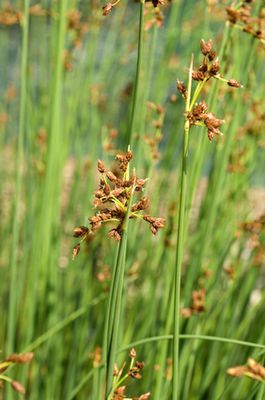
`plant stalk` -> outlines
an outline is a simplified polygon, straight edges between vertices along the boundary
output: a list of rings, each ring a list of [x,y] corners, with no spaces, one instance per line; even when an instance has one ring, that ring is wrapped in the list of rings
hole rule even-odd
[[[17,165],[16,172],[17,170],[15,195],[14,210],[12,229],[11,260],[10,268],[11,272],[11,276],[9,294],[8,321],[6,353],[11,353],[14,351],[15,331],[17,308],[17,273],[17,257],[19,237],[19,227],[18,222],[22,188],[23,172],[23,146],[25,133],[26,115],[27,80],[28,51],[29,29],[29,0],[24,0],[24,11],[22,25],[22,43],[21,66],[21,77],[20,100],[20,107],[19,130],[17,152]]]
[[[143,58],[143,52],[144,20],[144,12],[145,0],[140,0],[140,12],[139,23],[138,46],[137,63],[135,81],[135,86],[133,94],[133,99],[131,117],[129,128],[129,133],[128,137],[129,139],[129,143],[133,147],[134,142],[135,140],[134,136],[135,132],[136,117],[137,115],[136,110],[137,112],[137,106],[139,98],[140,80]]]
[[[176,264],[174,284],[174,314],[173,337],[173,378],[172,383],[173,395],[172,400],[178,400],[179,384],[179,345],[180,323],[180,318],[179,314],[180,306],[181,273],[181,267],[183,256],[184,234],[184,223],[186,203],[187,181],[187,170],[188,148],[189,139],[190,123],[186,115],[185,114],[184,131],[184,137],[182,161],[181,182],[178,222],[178,232],[176,252]],[[192,55],[189,70],[189,76],[187,94],[185,104],[185,113],[187,113],[190,109],[192,79],[193,57]]]

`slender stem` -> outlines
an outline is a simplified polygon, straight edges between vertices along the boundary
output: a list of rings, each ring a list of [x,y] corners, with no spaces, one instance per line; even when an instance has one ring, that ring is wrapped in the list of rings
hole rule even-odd
[[[114,365],[115,364],[116,350],[118,342],[118,336],[120,325],[120,320],[122,297],[123,284],[124,278],[125,262],[127,242],[127,235],[123,233],[119,249],[117,264],[117,276],[114,283],[115,284],[116,294],[112,300],[111,309],[113,313],[113,320],[109,327],[108,338],[107,364],[107,369],[106,373],[107,379],[106,394],[106,398],[111,390],[112,386]]]
[[[257,343],[239,340],[228,338],[223,337],[206,335],[194,334],[181,334],[180,333],[179,338],[183,340],[187,339],[194,340],[203,340],[217,342],[221,342],[229,344],[233,344],[262,349],[265,349],[265,345]],[[139,340],[131,343],[119,350],[119,352],[123,352],[128,350],[134,347],[144,344],[154,342],[165,340],[173,340],[174,336],[174,335],[170,334],[168,335],[155,336]]]
[[[9,383],[12,383],[12,379],[4,375],[0,374],[0,381],[3,380],[1,381],[5,381]]]
[[[73,312],[68,316],[64,319],[60,321],[51,328],[46,332],[41,335],[31,343],[27,346],[20,352],[22,353],[35,350],[37,348],[48,341],[50,339],[56,334],[62,330],[72,322],[79,318],[87,312],[91,307],[96,305],[102,301],[106,296],[105,294],[101,294],[95,298],[91,301],[90,301],[88,305],[84,306]]]
[[[141,70],[143,55],[143,46],[144,24],[144,10],[145,0],[141,0],[140,3],[140,16],[139,27],[138,44],[137,65],[136,69],[135,86],[133,96],[131,119],[129,129],[129,142],[132,146],[133,148],[134,140],[134,133],[137,113],[136,112],[139,97],[140,79]]]
[[[112,278],[112,297],[109,298],[107,321],[107,331],[104,338],[104,344],[103,354],[106,361],[106,385],[105,398],[109,395],[112,389],[113,377],[113,372],[115,361],[118,344],[118,340],[120,329],[120,322],[122,307],[122,297],[126,259],[127,239],[127,235],[129,220],[129,216],[133,198],[134,188],[133,186],[123,225],[122,236],[119,246],[115,270],[115,274]]]
[[[179,316],[180,302],[181,274],[181,269],[184,239],[184,221],[186,202],[187,172],[188,145],[189,141],[189,137],[190,123],[187,117],[185,117],[184,128],[183,159],[182,160],[181,184],[180,195],[180,201],[178,221],[178,232],[176,254],[176,264],[174,286],[174,327],[173,350],[173,378],[172,382],[173,394],[173,400],[178,400],[179,380],[179,340],[180,320]],[[188,112],[190,108],[190,104],[192,80],[193,57],[192,55],[190,65],[189,72],[188,91],[185,104],[185,112]]]
[[[18,138],[17,159],[17,169],[15,197],[12,231],[11,264],[11,277],[9,293],[8,323],[7,342],[6,349],[7,353],[12,353],[14,349],[15,332],[17,300],[17,256],[19,235],[18,218],[21,196],[23,173],[23,146],[25,131],[26,113],[27,79],[28,51],[29,23],[29,0],[24,0],[24,12],[22,24],[22,44],[21,69],[20,107],[19,132]]]

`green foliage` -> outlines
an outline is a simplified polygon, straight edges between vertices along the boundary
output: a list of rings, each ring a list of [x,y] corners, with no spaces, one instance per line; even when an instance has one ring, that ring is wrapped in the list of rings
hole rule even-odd
[[[187,158],[187,186],[181,233],[183,251],[181,271],[179,335],[179,399],[229,400],[264,399],[264,383],[251,379],[230,377],[226,372],[231,366],[246,364],[249,356],[264,365],[265,314],[264,309],[265,286],[264,277],[265,230],[264,213],[264,161],[262,157],[264,146],[264,43],[226,20],[225,6],[222,2],[177,0],[159,8],[165,18],[161,27],[161,16],[149,2],[120,1],[107,16],[102,16],[100,0],[84,1],[61,0],[57,2],[42,1],[39,8],[26,0],[22,3],[13,1],[11,6],[1,5],[1,14],[13,18],[7,26],[0,17],[0,180],[1,184],[0,201],[0,310],[1,314],[0,347],[4,359],[12,353],[34,352],[35,356],[29,366],[13,368],[11,376],[25,386],[27,399],[97,400],[103,367],[100,356],[117,244],[107,236],[104,226],[86,244],[78,256],[72,261],[73,227],[89,224],[87,218],[94,213],[92,201],[98,178],[96,165],[99,158],[111,165],[117,150],[125,151],[131,141],[137,175],[148,178],[145,191],[150,198],[152,215],[165,216],[166,227],[153,237],[145,223],[128,221],[127,248],[123,244],[117,289],[120,312],[112,314],[120,320],[115,329],[116,360],[120,369],[125,360],[128,368],[128,350],[135,346],[139,360],[145,363],[141,379],[125,381],[127,396],[134,397],[150,392],[153,400],[170,399],[172,391],[172,341],[174,314],[173,286],[177,240],[183,139],[184,104],[176,88],[176,80],[187,81],[191,54],[197,69],[201,58],[200,39],[211,39],[219,57],[222,75],[240,80],[244,88],[234,89],[217,80],[203,92],[210,110],[226,121],[221,128],[224,136],[209,142],[205,127],[194,126],[190,131]],[[251,5],[253,16],[259,16],[264,3],[260,0]],[[13,399],[16,394],[6,385],[4,399]],[[201,296],[201,313],[194,306],[194,296]]]

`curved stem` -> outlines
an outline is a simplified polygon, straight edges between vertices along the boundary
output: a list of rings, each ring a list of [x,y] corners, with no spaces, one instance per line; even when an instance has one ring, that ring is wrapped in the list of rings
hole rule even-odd
[[[265,345],[257,343],[245,341],[234,339],[222,337],[206,335],[194,334],[181,334],[180,333],[179,338],[183,340],[187,339],[194,340],[204,340],[217,342],[221,342],[229,344],[233,344],[262,349],[265,349]],[[119,354],[121,352],[127,351],[130,349],[139,345],[146,344],[151,342],[155,342],[163,340],[173,340],[174,336],[171,334],[167,335],[155,336],[139,340],[131,343],[119,350]]]

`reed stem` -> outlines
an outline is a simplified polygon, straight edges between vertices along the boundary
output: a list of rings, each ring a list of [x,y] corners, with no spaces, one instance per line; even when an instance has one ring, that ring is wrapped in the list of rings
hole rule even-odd
[[[190,123],[186,115],[185,117],[184,128],[184,138],[182,160],[181,182],[179,210],[178,217],[178,231],[176,253],[176,263],[174,283],[174,305],[173,346],[173,378],[172,382],[173,394],[173,400],[178,400],[179,384],[179,345],[180,323],[180,318],[179,314],[180,308],[181,273],[181,266],[183,257],[184,233],[184,224],[186,203],[187,181],[187,170],[188,150]],[[187,94],[185,104],[185,112],[187,113],[190,109],[193,61],[193,57],[192,55],[189,70],[189,76]]]
[[[17,308],[17,304],[18,300],[16,295],[17,291],[17,282],[18,276],[17,265],[18,267],[17,259],[19,236],[19,223],[18,225],[19,210],[21,202],[21,198],[23,175],[23,150],[25,134],[26,117],[27,83],[28,50],[29,33],[29,0],[24,0],[24,10],[22,24],[22,41],[21,64],[21,76],[20,99],[20,107],[19,111],[20,115],[19,122],[19,129],[17,149],[16,168],[17,173],[16,176],[16,184],[12,230],[11,261],[10,266],[11,274],[9,294],[8,321],[6,352],[11,354],[14,350],[15,340]]]

